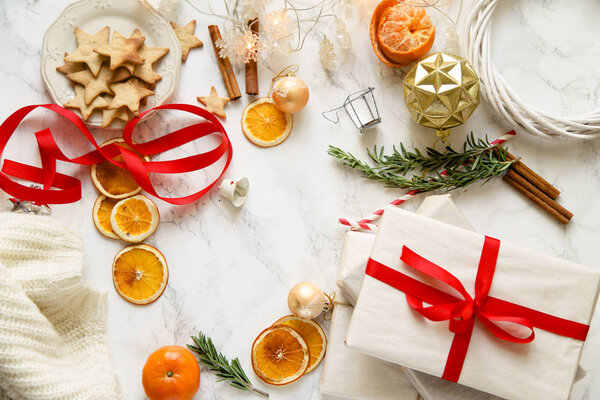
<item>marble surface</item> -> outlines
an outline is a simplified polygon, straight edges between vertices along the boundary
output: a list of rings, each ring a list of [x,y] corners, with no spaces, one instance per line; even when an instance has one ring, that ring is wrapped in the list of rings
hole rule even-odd
[[[432,145],[432,132],[415,126],[404,106],[401,91],[402,74],[381,64],[371,51],[367,29],[372,1],[351,0],[354,16],[346,22],[352,35],[353,52],[340,52],[340,66],[335,73],[325,73],[318,62],[318,42],[325,31],[332,37],[335,27],[325,22],[310,35],[302,52],[259,67],[261,95],[267,92],[271,77],[288,64],[299,63],[301,76],[311,88],[311,99],[305,111],[294,117],[294,131],[285,143],[269,150],[255,147],[245,139],[239,128],[240,112],[252,98],[244,96],[228,105],[226,126],[234,146],[234,157],[227,177],[248,176],[251,185],[249,199],[242,209],[235,209],[214,190],[194,205],[178,207],[158,202],[163,220],[156,233],[147,242],[164,252],[170,267],[170,281],[162,298],[147,307],[132,306],[117,295],[111,283],[111,260],[124,244],[100,236],[92,224],[91,209],[97,195],[84,168],[61,164],[60,169],[83,179],[83,199],[76,204],[54,207],[53,215],[83,237],[86,248],[85,280],[94,288],[108,293],[108,334],[112,358],[127,399],[144,399],[140,373],[147,355],[161,345],[189,343],[189,336],[201,330],[210,335],[225,354],[239,357],[251,379],[277,399],[318,399],[319,369],[288,387],[276,388],[261,384],[251,371],[249,348],[258,332],[288,312],[285,299],[292,284],[308,279],[327,289],[333,289],[344,231],[336,222],[338,216],[361,217],[400,195],[402,191],[383,188],[380,184],[362,179],[356,172],[338,166],[325,152],[330,143],[364,156],[364,148],[375,143],[388,146],[399,142],[419,146]],[[494,16],[493,54],[496,65],[510,84],[527,101],[546,111],[569,116],[597,108],[600,91],[600,43],[596,39],[600,33],[600,3],[583,0],[504,0]],[[563,192],[560,202],[576,215],[568,227],[561,226],[500,180],[454,192],[454,200],[478,231],[539,251],[598,268],[600,215],[597,208],[600,142],[545,142],[521,133],[510,145],[511,150]],[[50,102],[40,77],[39,65],[43,33],[71,0],[0,0],[0,120],[23,105]],[[175,18],[179,24],[198,19],[197,35],[206,43],[202,50],[193,50],[182,69],[181,81],[173,102],[196,103],[196,96],[207,94],[212,84],[223,94],[224,87],[218,72],[206,25],[217,22],[184,5]],[[3,156],[37,164],[34,132],[51,124],[58,140],[69,155],[81,154],[87,147],[51,116],[40,111],[21,126]],[[359,137],[346,116],[335,126],[321,117],[321,113],[342,103],[347,94],[373,85],[383,120],[379,127]],[[581,363],[588,375],[574,386],[572,400],[600,398],[600,319],[596,315]],[[454,130],[452,141],[459,144],[468,132],[496,137],[509,128],[483,103],[466,125]],[[240,399],[252,397],[216,381],[213,374],[203,371],[198,399]],[[214,169],[181,179],[157,179],[161,193],[182,194],[199,189]],[[140,139],[152,137],[187,122],[181,115],[164,113],[139,130]],[[200,142],[162,157],[187,154],[207,146]],[[99,141],[115,136],[115,132],[94,130]],[[456,15],[457,1],[443,0],[452,15]],[[435,47],[443,48],[443,29],[439,29]],[[442,26],[445,19],[432,10],[432,18]],[[404,206],[414,211],[420,199]],[[243,91],[243,74],[238,75]]]

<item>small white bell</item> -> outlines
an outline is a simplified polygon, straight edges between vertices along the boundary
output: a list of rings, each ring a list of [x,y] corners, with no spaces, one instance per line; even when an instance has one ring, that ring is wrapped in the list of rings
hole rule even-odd
[[[249,183],[248,178],[244,177],[238,180],[225,180],[221,183],[220,188],[220,194],[224,197],[230,200],[235,207],[239,207],[243,205],[245,201],[248,194],[249,187]]]

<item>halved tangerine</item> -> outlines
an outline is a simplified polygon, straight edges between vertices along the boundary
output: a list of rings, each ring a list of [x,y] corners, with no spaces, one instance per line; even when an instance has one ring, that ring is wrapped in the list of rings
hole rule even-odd
[[[131,303],[141,305],[150,304],[160,297],[164,291],[168,281],[168,268],[166,260],[160,251],[153,247],[145,244],[126,247],[117,254],[113,262],[113,283],[120,296]]]
[[[278,320],[272,325],[283,325],[288,326],[296,330],[308,345],[310,356],[309,364],[305,374],[310,372],[316,368],[322,360],[325,354],[327,343],[326,335],[319,324],[312,320],[300,318],[293,315],[289,315]]]
[[[306,371],[308,367],[310,356],[308,345],[302,338],[298,332],[289,326],[281,325],[277,325],[266,329],[258,335],[253,344],[251,355],[253,368],[257,376],[266,383],[273,385],[285,385],[293,382],[302,376]]]
[[[376,8],[371,19],[370,36],[373,48],[378,58],[387,65],[394,67],[406,66],[425,56],[432,46],[435,38],[435,28],[423,7],[414,7],[397,0],[383,0]]]

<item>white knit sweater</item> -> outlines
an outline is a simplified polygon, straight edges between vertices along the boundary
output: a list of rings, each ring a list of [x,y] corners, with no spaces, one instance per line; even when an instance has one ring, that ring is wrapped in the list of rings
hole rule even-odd
[[[0,399],[25,400],[112,400],[121,398],[120,388],[112,370],[106,340],[105,306],[106,295],[95,292],[82,285],[83,250],[80,238],[71,232],[60,223],[48,217],[9,213],[1,213],[0,218]]]

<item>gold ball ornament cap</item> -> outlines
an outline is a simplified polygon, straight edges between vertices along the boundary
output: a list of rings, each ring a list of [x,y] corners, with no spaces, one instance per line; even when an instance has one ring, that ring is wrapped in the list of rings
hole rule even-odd
[[[427,56],[414,65],[403,80],[403,91],[406,104],[415,122],[422,126],[435,129],[438,136],[443,138],[449,135],[448,130],[464,123],[473,113],[479,104],[481,95],[479,78],[471,64],[464,58],[443,52],[438,52]]]

